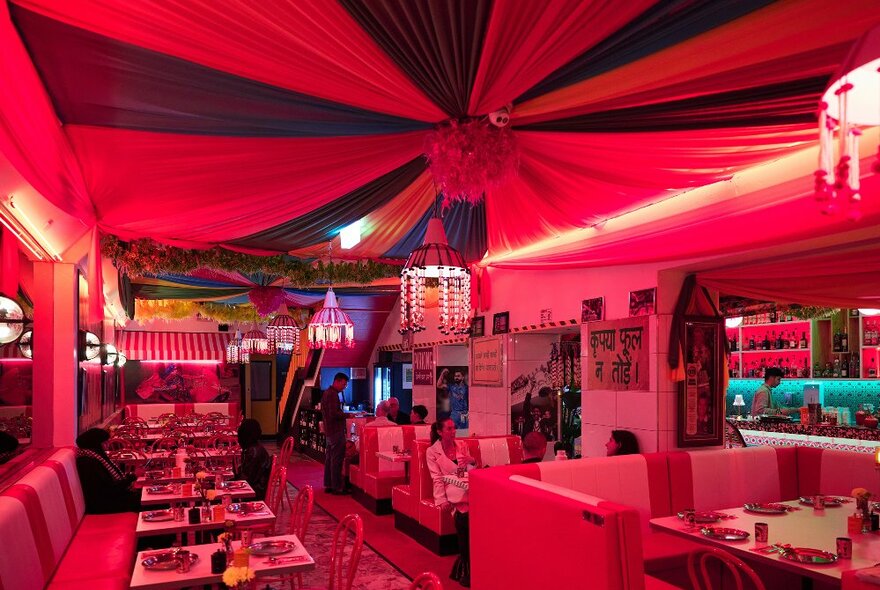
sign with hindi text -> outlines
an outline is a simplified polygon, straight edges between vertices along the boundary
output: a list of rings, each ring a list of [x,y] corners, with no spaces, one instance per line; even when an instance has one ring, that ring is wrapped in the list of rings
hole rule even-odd
[[[649,349],[648,316],[641,316],[617,320],[589,322],[588,327],[588,336],[585,345],[587,349],[587,389],[594,390],[649,391]]]
[[[471,385],[503,386],[502,339],[502,337],[488,337],[473,340],[471,344],[472,358]]]
[[[433,354],[433,348],[419,348],[413,350],[412,356],[413,380],[413,385],[434,385],[434,379]]]

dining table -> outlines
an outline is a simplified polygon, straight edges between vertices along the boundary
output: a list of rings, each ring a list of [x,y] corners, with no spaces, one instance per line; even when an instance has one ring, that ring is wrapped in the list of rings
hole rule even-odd
[[[176,569],[160,570],[147,569],[144,564],[146,560],[158,551],[141,551],[136,559],[129,586],[130,590],[170,590],[216,584],[222,585],[222,573],[211,573],[211,555],[221,547],[216,543],[209,544],[182,546],[181,550],[186,550],[197,556],[189,571],[179,573]],[[288,552],[278,555],[278,561],[271,563],[267,556],[251,554],[248,566],[256,572],[258,582],[260,577],[287,575],[315,569],[315,561],[305,549],[301,541],[294,535],[281,535],[272,537],[262,537],[254,541],[251,546],[259,542],[288,541],[294,544],[294,548]],[[241,541],[232,541],[233,549],[240,549]]]
[[[409,481],[409,470],[412,457],[411,452],[379,451],[376,454],[379,459],[393,463],[402,463],[404,466],[405,477],[407,482]]]
[[[182,473],[176,476],[170,470],[162,470],[162,474],[149,477],[142,475],[137,478],[134,483],[135,488],[151,485],[156,485],[174,483],[195,482],[195,474],[189,473]],[[229,480],[235,475],[232,471],[227,470],[220,472],[224,479]],[[216,476],[217,472],[211,472],[208,476]]]
[[[837,497],[842,501],[838,504],[832,503],[818,510],[798,499],[776,503],[788,509],[777,514],[757,513],[741,506],[710,511],[724,516],[717,522],[688,526],[682,518],[683,514],[651,519],[649,524],[656,530],[684,537],[702,544],[721,548],[752,564],[773,568],[799,575],[807,588],[812,580],[838,587],[845,572],[872,567],[880,561],[880,536],[877,532],[853,533],[848,532],[847,518],[853,514],[855,506],[851,498]],[[837,541],[840,536],[852,540],[852,558],[838,558],[831,564],[808,564],[787,559],[784,554],[792,555],[787,547],[820,550],[837,556]],[[744,540],[725,541],[708,535],[704,530],[713,527],[734,529],[749,534]],[[755,542],[755,523],[766,523],[768,527],[768,539],[766,543]]]
[[[155,484],[147,485],[141,488],[141,506],[147,506],[187,503],[201,500],[201,496],[196,493],[185,494],[182,484]],[[243,480],[235,480],[222,483],[220,489],[216,490],[218,495],[228,495],[234,500],[239,500],[255,497],[255,492],[248,482]]]
[[[158,514],[158,520],[152,520],[147,517],[152,513],[163,513],[167,511],[155,510],[143,511],[139,513],[135,533],[136,537],[145,537],[163,535],[176,535],[186,541],[191,533],[223,529],[227,520],[233,521],[236,527],[243,528],[275,523],[276,516],[269,507],[263,503],[260,509],[247,512],[230,512],[235,503],[227,506],[224,520],[201,520],[196,523],[189,523],[189,510],[185,508],[183,520],[174,520],[173,517],[167,518],[162,514]],[[173,509],[169,509],[167,514],[173,514]]]

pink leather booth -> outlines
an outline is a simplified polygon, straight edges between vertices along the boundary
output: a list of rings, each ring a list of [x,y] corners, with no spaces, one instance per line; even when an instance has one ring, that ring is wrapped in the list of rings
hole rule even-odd
[[[402,426],[364,427],[360,429],[359,465],[351,467],[350,477],[354,490],[353,497],[376,514],[392,514],[392,487],[407,483],[406,469],[403,463],[394,463],[378,458],[377,452],[391,452],[396,444],[400,449],[410,448],[416,439],[429,437],[429,425],[406,425]]]
[[[424,546],[441,555],[453,554],[458,551],[453,519],[450,513],[441,511],[433,502],[433,483],[426,462],[425,453],[430,445],[430,440],[415,440],[411,445],[412,459],[410,465],[410,480],[408,484],[395,486],[392,490],[392,505],[395,516],[395,527],[411,536]],[[522,459],[522,450],[521,439],[517,436],[498,436],[469,437],[457,439],[458,444],[467,446],[467,452],[477,460],[478,464],[493,466],[520,463]]]
[[[128,586],[136,552],[134,533],[137,517],[134,513],[106,515],[84,515],[85,505],[76,469],[74,451],[62,448],[44,462],[33,469],[0,495],[0,538],[4,541],[0,553],[0,590],[35,590],[43,588],[59,589],[122,590]]]
[[[230,416],[230,426],[237,426],[240,418],[240,405],[237,401],[228,403],[194,403],[160,404],[149,403],[139,404],[126,404],[125,409],[125,417],[140,417],[148,420],[158,418],[164,414],[174,414],[184,416],[192,413],[205,414],[212,412],[219,412],[224,415]]]

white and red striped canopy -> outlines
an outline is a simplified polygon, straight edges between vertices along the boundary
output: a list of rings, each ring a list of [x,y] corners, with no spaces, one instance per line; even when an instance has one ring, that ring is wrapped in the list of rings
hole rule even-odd
[[[226,347],[232,336],[229,332],[204,333],[129,331],[123,331],[118,334],[117,349],[125,355],[129,360],[203,360],[224,361]]]

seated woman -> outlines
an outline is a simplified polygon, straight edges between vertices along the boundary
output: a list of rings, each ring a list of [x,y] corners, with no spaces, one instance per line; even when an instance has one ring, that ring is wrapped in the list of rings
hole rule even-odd
[[[448,493],[447,485],[443,480],[443,476],[456,474],[460,466],[468,467],[475,464],[475,459],[470,456],[458,453],[456,449],[456,428],[453,419],[446,419],[432,424],[430,437],[433,444],[426,452],[426,462],[432,478],[434,502],[442,510],[452,510],[459,546],[460,554],[453,567],[450,577],[465,587],[470,587],[470,564],[468,503],[466,491],[462,496],[460,488],[455,488],[454,495]],[[455,498],[456,502],[450,501],[450,495]]]
[[[81,434],[76,440],[76,464],[82,488],[87,514],[106,514],[126,512],[136,512],[140,510],[139,493],[131,488],[135,478],[134,474],[126,474],[104,453],[103,444],[111,437],[105,429],[93,428]]]
[[[238,440],[241,447],[241,464],[235,475],[235,479],[245,479],[254,490],[256,498],[260,500],[265,499],[269,481],[272,461],[269,454],[259,441],[262,434],[259,422],[254,419],[246,419],[241,422],[237,432]]]
[[[411,422],[413,425],[424,424],[428,414],[427,408],[423,405],[417,405],[412,407],[411,416]]]
[[[636,454],[640,453],[638,441],[632,432],[624,430],[613,430],[609,439],[606,445],[607,456],[612,456]]]

